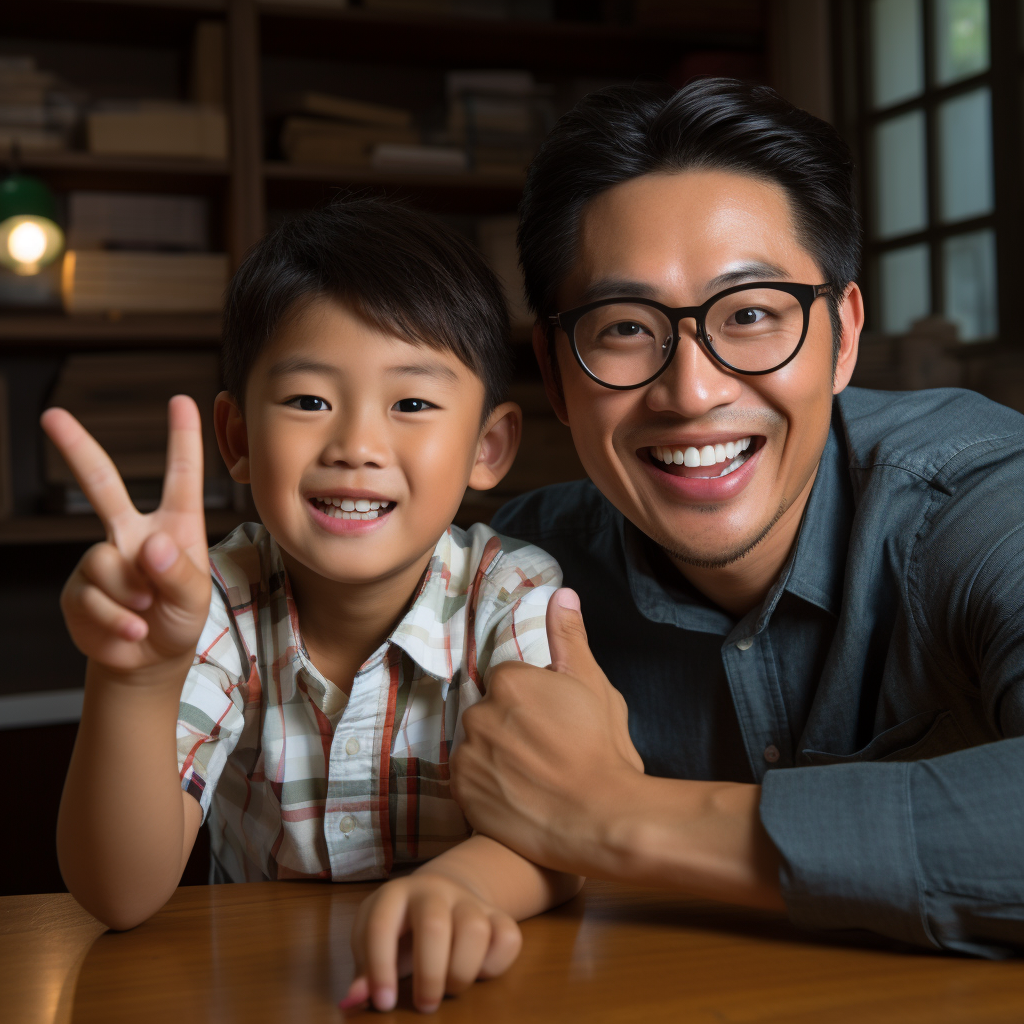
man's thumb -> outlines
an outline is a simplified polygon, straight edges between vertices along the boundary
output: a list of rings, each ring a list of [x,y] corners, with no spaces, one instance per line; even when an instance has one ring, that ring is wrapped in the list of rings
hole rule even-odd
[[[568,588],[561,588],[555,592],[548,604],[546,614],[546,627],[551,659],[551,669],[579,677],[585,670],[594,660],[589,648],[587,636],[580,608],[580,601],[576,592]]]

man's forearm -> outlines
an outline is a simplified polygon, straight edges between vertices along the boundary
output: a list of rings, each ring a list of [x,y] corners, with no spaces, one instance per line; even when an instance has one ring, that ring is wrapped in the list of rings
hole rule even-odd
[[[181,790],[177,772],[175,725],[182,681],[188,669],[183,665],[168,666],[165,676],[142,685],[128,677],[118,678],[90,664],[87,677],[83,714],[61,801],[56,841],[62,874],[71,892],[87,909],[112,927],[127,928],[141,922],[162,906],[178,882],[199,825],[199,805]]]
[[[586,874],[624,882],[677,889],[698,897],[769,909],[785,909],[779,883],[779,856],[759,817],[760,786],[746,784],[663,779],[638,774],[623,783],[622,792],[602,794],[601,807],[591,813],[596,833],[591,840],[579,835],[560,861]]]
[[[583,883],[582,877],[542,868],[505,846],[483,835],[476,835],[420,867],[419,872],[440,874],[469,888],[482,899],[500,908],[517,920],[528,918],[560,904],[578,893]]]

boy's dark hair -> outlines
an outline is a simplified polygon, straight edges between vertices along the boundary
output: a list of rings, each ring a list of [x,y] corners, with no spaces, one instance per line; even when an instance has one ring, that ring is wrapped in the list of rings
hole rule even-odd
[[[247,378],[262,349],[284,321],[310,301],[324,298],[342,301],[380,331],[453,353],[482,380],[485,390],[484,417],[507,396],[513,362],[508,312],[500,284],[472,244],[435,218],[391,201],[369,198],[340,200],[291,220],[270,233],[250,250],[229,285],[225,312],[222,370],[226,389],[242,404]]]
[[[528,301],[538,317],[555,313],[556,292],[575,264],[581,215],[585,204],[608,188],[651,172],[723,168],[749,174],[783,186],[793,211],[800,240],[818,264],[824,279],[831,287],[828,300],[835,349],[842,333],[837,304],[846,285],[856,277],[860,256],[860,227],[854,200],[852,159],[845,143],[829,124],[790,104],[770,88],[722,78],[697,79],[675,93],[653,86],[616,86],[589,94],[557,122],[530,168],[522,202],[518,239]]]

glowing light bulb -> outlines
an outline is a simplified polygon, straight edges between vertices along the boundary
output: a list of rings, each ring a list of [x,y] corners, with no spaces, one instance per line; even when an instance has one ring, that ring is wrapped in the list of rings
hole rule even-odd
[[[12,259],[23,264],[37,264],[47,250],[48,242],[46,233],[40,225],[33,221],[24,221],[12,230],[7,241],[7,247]]]

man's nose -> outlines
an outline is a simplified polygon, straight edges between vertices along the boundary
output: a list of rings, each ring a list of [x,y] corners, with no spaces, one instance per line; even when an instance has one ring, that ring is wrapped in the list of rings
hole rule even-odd
[[[682,321],[679,326],[680,339],[672,361],[666,370],[648,389],[647,402],[652,409],[675,413],[687,419],[696,418],[716,407],[729,404],[739,397],[740,381],[714,359],[697,339],[693,322]]]
[[[387,432],[385,418],[368,405],[356,403],[342,408],[340,416],[335,417],[332,431],[322,453],[322,461],[327,464],[349,468],[375,467],[380,468],[388,463]]]

